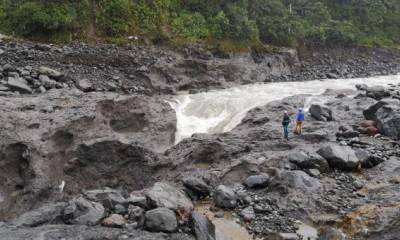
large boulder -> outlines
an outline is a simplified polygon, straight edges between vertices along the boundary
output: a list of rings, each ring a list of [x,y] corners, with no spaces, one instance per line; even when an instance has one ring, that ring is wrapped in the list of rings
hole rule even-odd
[[[18,226],[32,227],[36,227],[45,224],[53,224],[58,223],[62,221],[62,214],[64,209],[67,205],[67,203],[55,203],[57,204],[52,204],[46,205],[40,208],[26,213],[20,216],[20,217],[13,221],[13,225],[14,224]]]
[[[70,201],[68,206],[64,209],[63,216],[64,220],[69,223],[73,224],[84,225],[92,226],[97,224],[101,221],[105,214],[105,210],[103,206],[99,203],[93,202],[87,200],[82,197],[80,197]]]
[[[197,240],[215,240],[216,238],[215,227],[213,223],[205,216],[197,212],[192,212],[190,220],[190,224],[193,232],[196,237]]]
[[[332,121],[333,119],[332,114],[332,110],[325,106],[322,106],[318,104],[312,104],[310,107],[309,111],[312,117],[317,120],[320,121]]]
[[[383,99],[373,104],[363,111],[363,116],[364,114],[365,119],[375,121],[377,120],[377,118],[376,114],[379,109],[386,105],[399,105],[400,103],[400,102],[398,99],[394,99],[386,98],[388,99]]]
[[[217,187],[217,188],[214,192],[213,198],[216,205],[223,208],[233,208],[236,206],[238,197],[237,196],[235,192],[230,188],[226,186],[222,185],[221,185]]]
[[[194,208],[194,207],[191,201],[185,194],[185,193],[169,183],[165,182],[156,182],[153,187],[146,192],[146,196],[153,207],[163,208],[167,208],[175,211],[179,213],[184,217],[188,217]]]
[[[354,170],[359,166],[360,162],[355,153],[350,147],[346,146],[341,146],[333,144],[322,147],[317,152],[317,153],[326,159],[331,167],[349,171]]]
[[[326,159],[317,154],[302,151],[298,151],[288,155],[288,157],[289,161],[295,164],[300,168],[303,169],[317,169],[321,172],[328,172],[329,170],[329,164]]]
[[[275,190],[280,190],[284,189],[289,190],[291,189],[295,191],[300,191],[304,193],[312,193],[321,191],[322,185],[319,180],[310,176],[304,172],[295,170],[297,171],[285,171],[281,172],[271,179],[270,189]]]
[[[152,232],[174,232],[177,230],[178,224],[176,214],[171,210],[167,208],[157,208],[150,211],[146,212],[145,217],[145,223],[146,229]]]
[[[382,134],[398,140],[399,138],[400,140],[400,104],[396,105],[387,105],[383,106],[376,112],[376,116],[378,125],[378,128]]]

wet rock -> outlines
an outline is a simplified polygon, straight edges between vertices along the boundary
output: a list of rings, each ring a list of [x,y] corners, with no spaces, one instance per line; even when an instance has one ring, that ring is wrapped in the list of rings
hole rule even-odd
[[[21,93],[28,93],[26,94],[32,93],[32,90],[30,86],[29,88],[27,81],[22,78],[17,78],[9,77],[7,83],[7,87],[8,87],[12,90],[17,91]]]
[[[146,229],[152,232],[174,232],[177,230],[178,224],[177,219],[175,213],[171,210],[167,208],[157,208],[146,212],[145,217],[145,223]]]
[[[247,207],[242,210],[241,209],[240,215],[243,219],[246,222],[250,222],[255,219],[256,215],[255,216],[255,212],[252,206],[248,206],[250,207]]]
[[[366,89],[367,96],[368,96],[375,99],[379,100],[386,97],[390,96],[390,93],[384,88],[386,87],[380,86],[371,86]]]
[[[268,175],[266,174],[262,174],[264,175],[256,175],[250,176],[245,180],[244,185],[249,188],[262,188],[267,186],[270,180]]]
[[[105,210],[103,206],[99,203],[91,202],[81,197],[79,197],[70,201],[68,206],[64,209],[63,216],[64,220],[69,223],[74,224],[85,225],[92,226],[98,224],[105,214]]]
[[[355,170],[358,166],[360,162],[354,152],[350,147],[332,144],[321,148],[317,151],[317,153],[326,159],[331,167],[333,168],[337,168],[343,170]]]
[[[312,104],[310,107],[309,111],[312,117],[320,121],[332,121],[333,119],[332,114],[332,110],[325,106],[323,106],[316,104]]]
[[[400,104],[396,104],[398,105],[387,105],[383,106],[376,112],[376,116],[378,125],[378,128],[383,135],[399,140],[400,138]]]
[[[113,227],[122,228],[127,222],[125,218],[121,215],[117,214],[113,214],[103,220],[101,224],[104,226],[109,227]]]
[[[26,213],[20,216],[20,217],[13,221],[13,225],[14,224],[18,226],[35,227],[45,224],[54,224],[62,222],[62,214],[64,209],[67,205],[67,203],[55,203],[57,204],[52,204],[46,205],[40,208]]]
[[[321,172],[328,172],[329,170],[329,164],[326,159],[317,154],[305,152],[303,151],[297,151],[294,153],[292,153],[288,155],[288,157],[289,161],[295,164],[302,169],[317,169]]]
[[[160,208],[167,208],[178,212],[184,216],[188,217],[194,208],[194,207],[191,201],[184,193],[184,192],[178,189],[174,186],[169,183],[165,182],[157,182],[151,189],[146,192],[146,196],[150,202],[152,206]]]
[[[237,196],[235,192],[230,188],[226,186],[222,185],[219,185],[213,194],[213,198],[216,205],[223,208],[233,208],[236,206],[237,202]]]
[[[205,216],[197,212],[192,212],[190,220],[190,224],[195,236],[197,240],[216,240],[215,227],[213,223]]]
[[[209,185],[203,180],[199,178],[195,177],[188,177],[182,180],[185,187],[189,189],[192,194],[194,194],[197,199],[201,199],[207,197],[210,193],[211,191]]]

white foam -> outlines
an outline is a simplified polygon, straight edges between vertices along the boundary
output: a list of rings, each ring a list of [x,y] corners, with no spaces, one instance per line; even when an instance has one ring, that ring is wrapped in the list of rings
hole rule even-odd
[[[177,122],[176,143],[177,143],[195,133],[217,133],[226,132],[231,130],[240,123],[250,109],[267,104],[269,102],[291,96],[301,94],[320,95],[328,89],[338,90],[341,89],[355,89],[355,84],[379,85],[400,84],[400,75],[392,75],[390,76],[385,76],[366,78],[345,79],[331,80],[318,80],[302,82],[287,82],[245,85],[228,89],[212,91],[204,93],[177,95],[171,105],[176,112],[177,118]],[[308,104],[314,100],[310,100]]]

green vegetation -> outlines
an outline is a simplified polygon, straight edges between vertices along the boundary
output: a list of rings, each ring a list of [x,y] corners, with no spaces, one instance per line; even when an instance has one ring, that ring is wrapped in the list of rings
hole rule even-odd
[[[207,0],[85,0],[0,0],[0,29],[5,32],[32,39],[63,40],[82,38],[97,37],[111,39],[120,39],[130,35],[141,35],[151,38],[161,38],[172,41],[217,41],[224,42],[228,45],[233,42],[242,43],[279,45],[284,46],[298,46],[306,44],[356,44],[370,46],[378,45],[385,46],[392,46],[400,44],[400,0]]]

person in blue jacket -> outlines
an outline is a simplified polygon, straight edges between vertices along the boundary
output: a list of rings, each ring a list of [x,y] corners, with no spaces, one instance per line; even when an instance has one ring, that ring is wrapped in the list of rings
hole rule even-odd
[[[302,129],[304,124],[305,116],[304,112],[302,108],[299,108],[296,119],[296,124],[294,132],[296,134],[300,134],[302,133]]]
[[[289,140],[289,134],[288,127],[290,123],[291,122],[290,117],[287,111],[285,111],[283,117],[282,124],[284,132],[284,138],[287,140]]]

